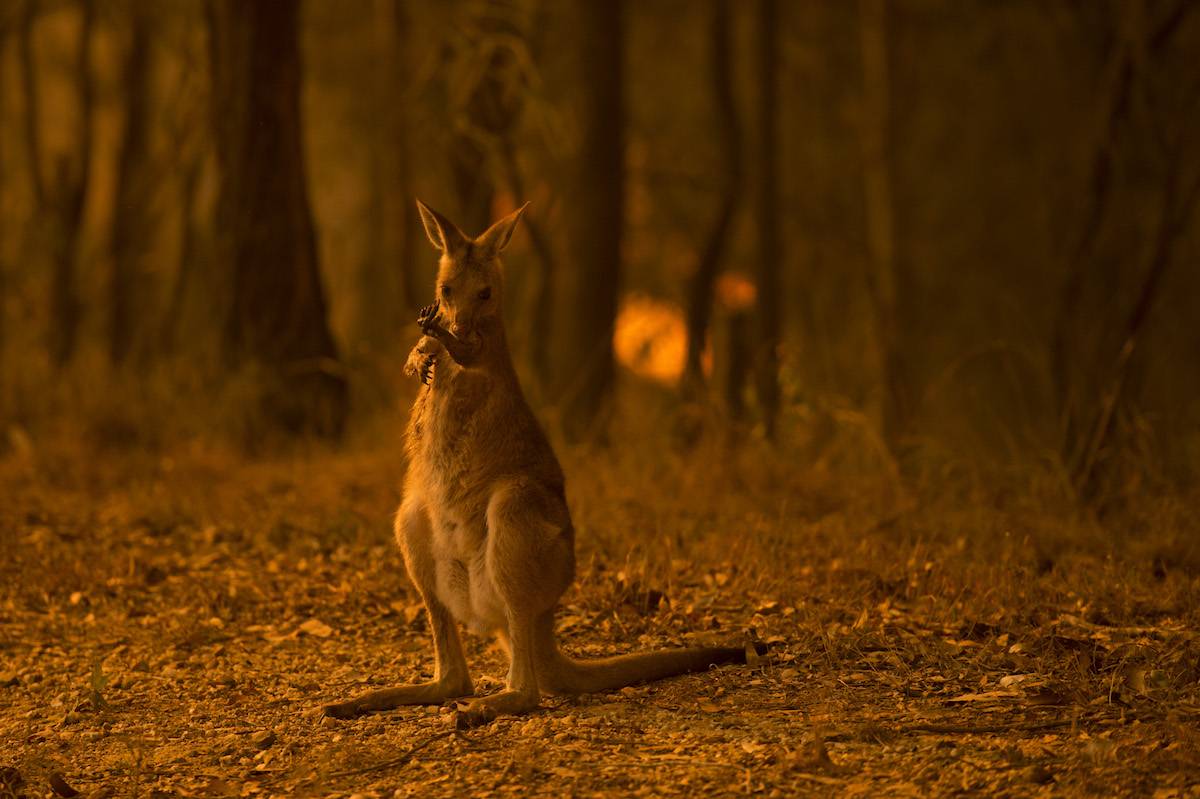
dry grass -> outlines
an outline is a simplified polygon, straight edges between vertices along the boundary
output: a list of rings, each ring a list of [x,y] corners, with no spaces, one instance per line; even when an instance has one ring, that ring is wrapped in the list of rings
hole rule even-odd
[[[773,645],[762,663],[576,699],[546,699],[541,713],[465,733],[450,732],[448,708],[404,710],[349,722],[324,721],[313,711],[322,703],[373,685],[413,680],[431,668],[423,621],[388,532],[403,465],[393,418],[364,431],[342,452],[307,446],[284,456],[251,459],[192,435],[146,437],[113,401],[94,421],[13,438],[0,466],[0,706],[0,763],[20,771],[30,796],[48,795],[52,772],[85,792],[130,796],[768,795],[1194,795],[1200,788],[1200,675],[1194,497],[1149,497],[1122,520],[1082,521],[1046,480],[997,488],[953,470],[901,493],[885,471],[802,463],[799,446],[777,453],[751,440],[732,446],[719,435],[680,450],[661,414],[625,414],[610,451],[563,450],[580,545],[580,576],[559,617],[564,639],[576,654],[595,654],[702,639],[740,640],[750,632]],[[505,666],[485,641],[467,639],[478,688],[497,688]]]

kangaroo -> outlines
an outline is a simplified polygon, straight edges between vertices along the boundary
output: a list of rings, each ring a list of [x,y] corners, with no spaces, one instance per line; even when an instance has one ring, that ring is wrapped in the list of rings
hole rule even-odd
[[[683,648],[577,661],[561,652],[554,636],[554,614],[558,601],[575,577],[574,530],[565,498],[564,475],[553,449],[523,396],[507,345],[503,317],[504,274],[499,259],[527,205],[497,222],[476,238],[465,236],[453,223],[418,200],[417,205],[427,236],[440,255],[435,300],[417,319],[423,334],[407,361],[406,371],[422,381],[407,428],[406,447],[409,461],[394,529],[410,579],[423,599],[432,633],[436,668],[433,681],[372,691],[322,710],[336,718],[473,696],[474,688],[458,633],[458,621],[479,633],[495,633],[511,659],[505,689],[470,701],[455,717],[459,728],[478,726],[500,715],[524,714],[536,708],[542,693],[571,694],[602,691],[731,663],[746,663],[746,651],[740,647]]]

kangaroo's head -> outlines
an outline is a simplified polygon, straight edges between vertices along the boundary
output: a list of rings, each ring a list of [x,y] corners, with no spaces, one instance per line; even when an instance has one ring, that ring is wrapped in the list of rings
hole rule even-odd
[[[503,272],[498,255],[506,246],[521,215],[529,203],[495,223],[476,238],[470,238],[444,216],[417,200],[417,206],[429,240],[440,253],[436,292],[440,315],[446,328],[456,337],[466,337],[475,333],[484,321],[499,315],[503,296]]]

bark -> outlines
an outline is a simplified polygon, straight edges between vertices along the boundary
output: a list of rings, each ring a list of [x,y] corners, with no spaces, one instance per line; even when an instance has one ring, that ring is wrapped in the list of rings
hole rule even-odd
[[[299,0],[246,3],[241,0],[218,0],[211,5],[215,137],[221,170],[218,203],[218,230],[226,237],[219,262],[230,265],[229,309],[225,324],[224,347],[229,365],[254,365],[263,377],[263,409],[269,422],[285,431],[339,436],[347,413],[347,386],[327,320],[326,301],[318,267],[315,234],[307,191],[301,133],[300,85],[301,73],[298,44]]]
[[[779,20],[777,0],[758,0],[758,49],[757,80],[761,93],[759,107],[759,161],[760,179],[758,203],[757,316],[757,396],[767,439],[772,440],[776,437],[780,398],[779,368],[780,324],[780,264],[783,257],[779,233],[779,198],[777,185],[779,165],[777,127],[778,122]]]
[[[109,355],[112,363],[122,364],[134,349],[139,323],[146,319],[145,304],[148,294],[145,284],[149,278],[145,263],[148,231],[154,228],[152,216],[152,179],[149,173],[150,72],[149,55],[150,42],[147,0],[132,0],[129,8],[130,38],[124,66],[123,83],[125,90],[125,121],[118,157],[116,199],[112,238],[112,273],[110,287]]]
[[[869,261],[867,285],[872,306],[881,392],[880,415],[883,438],[893,458],[899,454],[903,439],[909,430],[912,414],[898,326],[898,262],[896,257],[895,218],[892,177],[891,73],[889,63],[888,0],[860,0],[859,11],[863,101],[860,131],[863,172],[864,204]]]
[[[565,433],[575,441],[597,436],[602,411],[607,408],[614,386],[613,338],[619,287],[624,203],[623,192],[623,3],[619,0],[601,3],[590,0],[575,0],[573,11],[579,38],[575,63],[579,90],[578,127],[582,135],[581,148],[575,160],[574,193],[566,215],[566,225],[573,267],[564,274],[561,326],[563,356],[560,365],[560,395]]]
[[[707,237],[689,290],[687,314],[687,348],[685,365],[684,384],[689,390],[697,390],[704,382],[701,360],[711,322],[714,284],[725,254],[727,242],[736,211],[742,180],[741,135],[732,87],[732,46],[733,33],[729,0],[714,0],[710,36],[710,73],[715,118],[721,152],[720,171],[720,193],[717,210]]]

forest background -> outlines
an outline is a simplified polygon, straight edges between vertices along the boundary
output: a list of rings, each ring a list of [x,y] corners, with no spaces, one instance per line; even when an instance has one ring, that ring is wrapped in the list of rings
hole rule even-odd
[[[982,668],[1050,674],[1071,707],[1119,693],[1168,739],[1196,702],[1195,595],[1200,567],[1196,479],[1200,456],[1200,6],[1185,0],[588,1],[11,0],[0,7],[0,529],[9,548],[3,616],[22,708],[9,733],[37,737],[44,698],[88,680],[92,665],[36,666],[57,635],[119,674],[146,658],[191,662],[132,633],[124,655],[67,623],[110,612],[127,624],[134,594],[188,609],[233,629],[304,622],[316,609],[294,598],[360,578],[386,596],[406,592],[388,536],[403,466],[401,429],[417,383],[401,375],[420,307],[431,300],[436,262],[412,202],[417,196],[473,234],[527,200],[531,204],[505,256],[508,336],[524,388],[565,462],[583,562],[577,630],[626,640],[606,614],[634,607],[633,629],[672,641],[722,616],[695,608],[700,589],[733,597],[725,628],[799,624],[780,638],[793,675],[858,667],[864,634],[896,624],[896,606],[958,643],[984,635],[1000,661],[975,660],[943,689],[963,693]],[[1013,640],[1074,640],[1064,619],[1146,633],[1163,646],[1110,647],[1086,668],[1053,654],[1014,666]],[[252,559],[310,570],[278,585],[275,598],[191,595],[185,575],[208,573],[218,555],[252,574]],[[1045,772],[1108,787],[1107,760],[1078,753],[1079,720]],[[1146,778],[1197,763],[1195,740],[1138,760]],[[353,603],[331,629],[358,647],[374,630]],[[852,735],[841,761],[882,762]],[[800,769],[845,781],[826,754]],[[884,635],[912,668],[934,667]],[[961,763],[952,780],[992,779]],[[113,754],[104,774],[133,768]],[[37,748],[25,771],[54,759]]]

